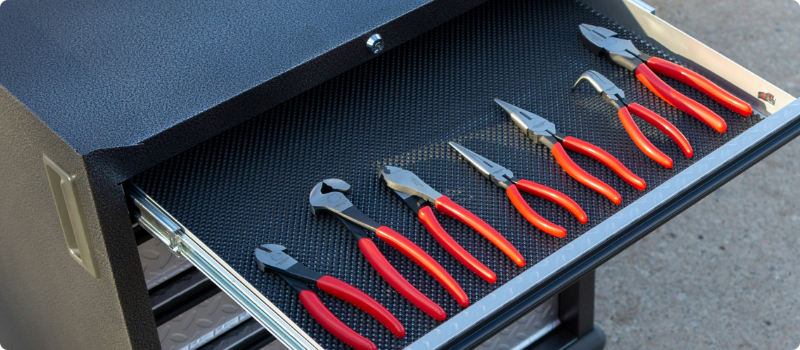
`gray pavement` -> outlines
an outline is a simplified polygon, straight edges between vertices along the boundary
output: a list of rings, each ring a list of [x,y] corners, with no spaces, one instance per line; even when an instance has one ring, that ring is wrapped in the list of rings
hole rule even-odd
[[[654,232],[597,270],[596,321],[608,335],[607,349],[796,349],[800,343],[800,199],[800,162],[800,140],[795,140]],[[755,1],[645,0],[657,8],[657,15],[795,96],[800,96],[800,4],[792,0],[773,0]]]

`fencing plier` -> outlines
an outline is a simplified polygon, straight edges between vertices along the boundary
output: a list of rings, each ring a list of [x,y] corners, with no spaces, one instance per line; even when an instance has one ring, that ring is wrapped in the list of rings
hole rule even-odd
[[[615,204],[620,204],[622,200],[620,194],[606,183],[589,174],[575,163],[566,152],[564,148],[586,155],[607,166],[633,187],[642,190],[646,188],[646,184],[644,180],[637,176],[621,163],[618,159],[599,147],[574,137],[558,133],[553,123],[535,114],[495,98],[495,102],[503,108],[523,133],[536,143],[542,144],[548,147],[558,163],[569,175],[581,183],[606,197]]]
[[[582,74],[573,86],[573,90],[584,81],[589,82],[602,97],[605,102],[618,110],[618,115],[625,129],[639,149],[649,157],[666,168],[672,168],[673,160],[653,145],[644,135],[634,121],[631,114],[635,115],[657,128],[671,138],[681,149],[688,158],[694,154],[690,143],[677,127],[656,113],[636,103],[632,103],[627,100],[623,91],[602,75],[594,70],[588,70]]]
[[[394,166],[383,166],[380,171],[379,177],[407,204],[416,212],[420,221],[443,247],[460,262],[475,273],[493,284],[496,280],[496,275],[461,247],[442,227],[434,215],[430,205],[434,205],[437,210],[469,226],[478,232],[500,249],[519,266],[525,266],[525,260],[516,248],[487,223],[466,209],[455,203],[449,198],[433,189],[412,172]]]
[[[454,142],[448,144],[457,151],[484,176],[501,188],[505,189],[510,200],[520,213],[533,225],[548,234],[561,238],[566,237],[566,229],[543,218],[530,207],[521,195],[520,190],[544,198],[560,205],[569,211],[583,224],[588,223],[588,217],[580,206],[568,196],[552,188],[528,180],[516,178],[511,171],[464,147]]]
[[[706,107],[675,90],[658,77],[654,72],[662,74],[682,82],[694,88],[710,97],[727,108],[743,116],[748,117],[753,113],[752,107],[748,104],[695,72],[676,64],[657,57],[652,57],[639,51],[630,40],[626,40],[615,37],[617,33],[605,28],[582,23],[579,27],[584,44],[595,54],[606,56],[614,62],[627,69],[634,72],[636,76],[646,87],[660,98],[673,106],[705,123],[721,133],[725,132],[727,128],[726,122],[718,115]]]
[[[359,308],[379,321],[397,337],[401,338],[405,336],[405,330],[402,324],[384,307],[370,296],[358,289],[342,281],[330,276],[321,274],[306,267],[284,252],[285,247],[275,244],[265,244],[255,249],[255,255],[258,268],[263,272],[271,271],[277,273],[291,286],[298,292],[301,303],[308,312],[327,330],[343,342],[356,349],[362,350],[377,349],[374,343],[360,335],[343,323],[324,305],[316,294],[308,288],[307,283],[313,283],[323,291],[347,302]]]
[[[391,228],[379,224],[371,219],[352,204],[346,196],[350,191],[351,186],[343,180],[337,179],[327,179],[315,185],[310,194],[311,213],[316,214],[325,211],[333,213],[345,225],[358,241],[359,248],[368,261],[387,282],[410,302],[435,319],[440,321],[446,318],[444,310],[407,281],[388,261],[378,249],[370,237],[372,232],[376,236],[420,266],[438,281],[460,305],[465,307],[469,305],[468,297],[461,287],[443,267],[418,246]]]

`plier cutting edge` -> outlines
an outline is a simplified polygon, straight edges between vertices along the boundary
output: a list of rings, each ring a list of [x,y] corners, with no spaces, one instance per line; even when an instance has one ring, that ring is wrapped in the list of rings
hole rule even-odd
[[[381,168],[379,177],[407,204],[416,212],[420,221],[437,241],[452,255],[465,266],[478,275],[491,283],[496,282],[496,274],[466,251],[443,229],[433,213],[431,204],[439,211],[469,226],[481,234],[501,250],[518,266],[525,266],[525,260],[516,248],[486,222],[429,186],[413,173],[407,170],[391,166],[385,166]]]
[[[322,290],[359,308],[373,317],[380,322],[398,338],[404,337],[406,333],[402,324],[384,307],[370,296],[358,289],[342,281],[330,276],[321,274],[306,267],[284,252],[285,247],[275,244],[265,244],[256,248],[254,252],[258,268],[263,272],[271,271],[277,273],[292,287],[299,293],[299,299],[304,307],[323,327],[345,343],[356,349],[363,350],[377,350],[375,344],[357,333],[342,322],[324,305],[316,294],[308,288],[307,283],[313,283]]]
[[[655,73],[662,74],[682,82],[694,88],[710,97],[727,108],[747,118],[753,114],[752,106],[728,92],[704,77],[684,67],[657,57],[652,57],[639,51],[630,40],[626,40],[615,37],[617,33],[602,27],[582,23],[579,27],[584,44],[595,54],[606,56],[615,63],[635,73],[636,77],[651,91],[664,101],[707,124],[721,134],[727,130],[727,124],[720,116],[696,101],[687,97],[674,89],[658,77]]]
[[[511,171],[464,147],[454,142],[448,144],[457,151],[484,176],[501,188],[505,189],[510,200],[520,213],[533,225],[546,233],[559,238],[566,237],[566,229],[543,218],[531,208],[521,195],[520,190],[544,198],[562,206],[569,211],[583,224],[588,223],[588,217],[580,206],[568,196],[552,188],[528,180],[516,178]]]
[[[498,99],[494,99],[506,112],[523,133],[536,143],[544,145],[550,149],[552,154],[558,163],[570,176],[591,189],[605,196],[615,204],[621,204],[622,200],[620,194],[610,186],[604,182],[591,175],[581,168],[570,158],[565,149],[577,152],[590,157],[607,166],[633,187],[642,190],[646,188],[646,184],[644,180],[637,176],[615,157],[599,147],[583,140],[557,132],[553,123],[535,114]]]
[[[371,239],[372,233],[421,267],[439,282],[461,306],[465,307],[469,305],[469,298],[460,286],[444,268],[422,249],[402,235],[387,226],[380,225],[362,212],[349,201],[346,196],[350,191],[351,186],[343,180],[337,179],[327,179],[315,185],[310,194],[310,201],[312,213],[316,215],[325,211],[332,213],[343,223],[358,241],[359,248],[368,261],[389,284],[409,301],[430,316],[439,321],[446,319],[446,314],[443,309],[423,294],[403,277],[384,256]]]
[[[572,88],[574,90],[584,81],[588,82],[601,96],[606,103],[616,108],[623,126],[639,149],[649,157],[666,168],[672,168],[673,160],[653,145],[644,135],[634,121],[631,114],[635,115],[657,128],[671,138],[681,149],[688,158],[694,154],[690,143],[677,127],[656,113],[636,103],[629,102],[625,97],[624,92],[601,74],[593,70],[588,70],[581,75]]]

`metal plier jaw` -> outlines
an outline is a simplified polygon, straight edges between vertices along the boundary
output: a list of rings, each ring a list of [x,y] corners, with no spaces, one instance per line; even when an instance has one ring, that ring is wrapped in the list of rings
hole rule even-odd
[[[629,101],[625,97],[624,92],[609,80],[599,73],[593,70],[587,70],[580,76],[571,89],[574,90],[583,82],[588,82],[601,96],[606,103],[618,109],[620,109],[628,105]]]
[[[549,148],[551,148],[566,136],[558,133],[556,129],[555,124],[535,114],[517,107],[499,99],[495,98],[494,101],[506,111],[512,120],[523,133],[536,143],[545,145]]]
[[[449,142],[449,145],[456,150],[485,177],[501,188],[505,189],[514,184],[517,180],[514,176],[513,172],[506,168],[454,142]]]
[[[264,272],[271,271],[277,273],[282,277],[294,288],[299,291],[306,290],[309,288],[303,283],[313,283],[323,277],[323,275],[306,267],[284,252],[286,247],[276,244],[263,244],[255,249],[255,254],[257,265],[260,271]]]
[[[598,55],[608,55],[611,60],[628,70],[635,71],[638,66],[648,60],[650,56],[639,51],[630,40],[621,39],[616,37],[617,33],[605,28],[582,23],[579,27],[581,34],[581,38],[584,44],[588,47],[590,51]]]
[[[374,233],[381,226],[357,208],[352,203],[346,196],[350,194],[351,186],[343,180],[331,178],[323,180],[315,185],[310,194],[309,201],[311,205],[312,214],[317,215],[323,212],[329,212],[333,214],[343,222],[353,234],[359,238],[368,237],[364,229]]]
[[[432,188],[424,182],[415,174],[407,170],[392,166],[382,166],[379,173],[379,179],[383,179],[387,183],[388,187],[395,191],[402,199],[410,204],[409,200],[414,201],[414,197],[421,199],[424,203],[416,203],[417,209],[426,204],[435,204],[436,200],[443,196],[442,194]]]

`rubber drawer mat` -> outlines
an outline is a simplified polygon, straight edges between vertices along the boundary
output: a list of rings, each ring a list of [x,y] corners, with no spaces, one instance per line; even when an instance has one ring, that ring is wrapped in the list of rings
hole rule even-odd
[[[714,110],[728,122],[728,132],[721,134],[660,100],[625,69],[590,53],[579,40],[578,24],[586,23],[607,27],[634,41],[642,52],[673,60],[582,4],[571,1],[492,1],[313,89],[136,177],[133,181],[174,216],[326,349],[342,349],[347,347],[327,332],[303,308],[293,290],[276,275],[259,272],[253,257],[253,248],[264,243],[283,244],[291,255],[310,268],[339,278],[366,292],[388,308],[406,327],[407,337],[398,339],[371,317],[352,306],[317,290],[323,301],[340,319],[383,349],[401,349],[439,325],[399,295],[369,265],[346,228],[331,215],[312,216],[307,199],[313,185],[325,178],[342,178],[353,186],[351,201],[373,219],[400,232],[428,252],[450,272],[475,302],[523,271],[484,238],[466,226],[441,214],[437,215],[444,228],[471,253],[497,273],[497,284],[489,284],[465,268],[436,243],[407,206],[377,178],[380,165],[394,165],[413,171],[427,183],[485,220],[515,245],[532,266],[759,121],[737,115],[682,83],[662,77],[679,91]],[[491,99],[497,97],[552,120],[560,131],[598,145],[613,154],[647,182],[649,189],[639,192],[596,161],[570,151],[576,163],[622,193],[623,204],[618,206],[569,177],[557,164],[545,146],[532,144]],[[529,179],[560,190],[577,201],[589,215],[589,224],[581,225],[569,212],[545,200],[525,195],[536,212],[569,230],[566,239],[553,238],[534,228],[515,210],[504,192],[482,176],[446,144],[452,140],[514,171],[518,178]],[[696,155],[687,159],[670,139],[651,126],[636,119],[646,136],[675,161],[674,169],[663,168],[645,156],[626,134],[613,108],[605,104],[587,84],[571,93],[572,82],[586,69],[598,70],[626,92],[628,98],[648,107],[676,125],[691,142]],[[375,240],[382,252],[412,284],[444,308],[449,317],[463,310],[432,277],[386,244]]]

